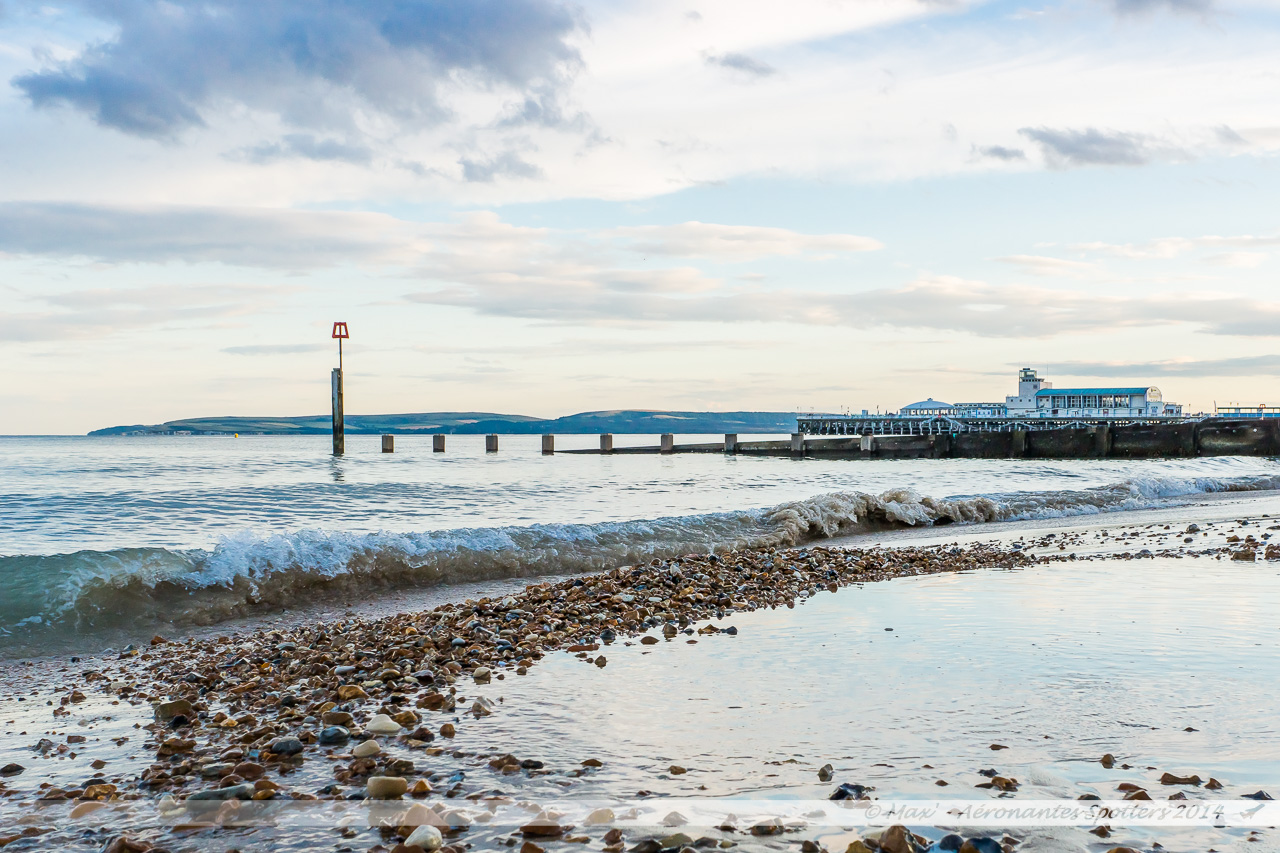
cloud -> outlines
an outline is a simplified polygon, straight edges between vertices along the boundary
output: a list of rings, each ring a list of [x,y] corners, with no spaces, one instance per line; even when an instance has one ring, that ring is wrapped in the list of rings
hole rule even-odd
[[[720,67],[751,77],[760,78],[770,76],[776,73],[776,69],[764,62],[742,53],[731,52],[723,54],[704,54],[704,61],[709,65]]]
[[[273,306],[276,296],[291,291],[290,287],[236,285],[214,286],[182,286],[170,285],[111,290],[97,289],[73,291],[43,297],[42,301],[54,306],[55,310],[0,313],[0,342],[31,342],[92,339],[119,333],[175,324],[185,326],[206,326],[229,317],[243,316]]]
[[[305,353],[331,349],[329,345],[317,344],[282,344],[278,345],[248,345],[223,348],[222,352],[230,354],[251,356],[262,355],[275,355]]]
[[[449,113],[441,98],[442,89],[457,82],[518,89],[562,85],[581,61],[568,39],[585,27],[575,7],[552,0],[400,0],[381,4],[352,0],[120,0],[62,0],[53,6],[85,12],[115,29],[112,38],[86,46],[74,57],[19,76],[11,82],[37,107],[66,106],[90,115],[99,125],[142,137],[170,138],[206,122],[213,105],[232,105],[273,114],[292,127],[349,130],[357,113],[423,125],[438,121]]]
[[[1122,15],[1135,15],[1148,14],[1160,11],[1169,11],[1177,13],[1204,15],[1212,9],[1212,0],[1109,0],[1110,4],[1116,13]]]
[[[1023,161],[1027,159],[1024,150],[994,145],[983,147],[974,146],[974,152],[982,157],[1001,160],[1006,162],[1019,161]]]
[[[286,134],[279,142],[262,144],[241,150],[230,155],[232,159],[241,159],[258,164],[266,164],[284,159],[300,158],[323,162],[342,162],[365,166],[373,160],[373,151],[365,145],[347,143],[331,138],[318,138],[311,134]]]
[[[270,268],[309,269],[352,263],[407,263],[417,257],[421,249],[415,242],[419,232],[410,224],[382,214],[167,206],[108,206],[39,202],[0,202],[0,253],[91,259],[109,262],[209,262]]]
[[[1229,236],[1208,235],[1194,238],[1178,237],[1160,238],[1142,243],[1115,244],[1103,242],[1092,242],[1075,244],[1070,248],[1097,252],[1119,257],[1134,259],[1165,259],[1177,257],[1187,252],[1202,248],[1221,249],[1251,249],[1268,248],[1280,246],[1280,235],[1243,235]]]
[[[683,322],[730,323],[782,323],[860,328],[890,327],[950,331],[990,338],[1036,338],[1183,323],[1211,334],[1251,336],[1280,336],[1280,303],[1233,296],[1169,293],[1154,297],[1128,297],[1025,287],[1002,287],[950,277],[923,278],[906,286],[845,293],[793,290],[763,292],[729,289],[716,282],[705,292],[631,292],[607,285],[586,269],[570,283],[555,277],[528,278],[516,265],[503,272],[494,269],[482,278],[448,277],[446,270],[436,270],[443,286],[406,295],[408,301],[469,308],[483,315],[526,318],[556,323],[634,324]]]
[[[1256,268],[1263,264],[1269,257],[1267,253],[1253,252],[1226,252],[1212,255],[1204,258],[1203,262],[1207,264],[1229,268],[1246,269]]]
[[[623,227],[607,232],[629,242],[633,251],[649,255],[714,258],[728,260],[748,260],[771,255],[791,255],[814,252],[864,252],[884,248],[880,241],[866,237],[844,234],[811,235],[781,228],[753,226],[736,226],[689,221],[678,225]]]
[[[488,160],[476,160],[465,157],[459,159],[464,179],[469,182],[483,182],[490,183],[501,177],[535,179],[543,177],[543,171],[535,165],[527,162],[514,152],[509,151]]]
[[[1024,255],[1005,256],[995,259],[1000,262],[1013,265],[1031,274],[1043,276],[1079,276],[1093,273],[1096,269],[1095,265],[1085,262],[1072,261],[1046,256]]]
[[[1136,166],[1150,162],[1154,153],[1150,139],[1142,135],[1111,131],[1106,132],[1093,128],[1082,129],[1022,128],[1018,132],[1039,145],[1047,163],[1053,168],[1064,169],[1078,166],[1101,165],[1113,165]]]
[[[1266,355],[1203,360],[1174,360],[1143,362],[1093,362],[1069,361],[1042,365],[1045,372],[1090,377],[1131,377],[1135,378],[1172,376],[1181,377],[1199,377],[1254,376],[1261,375],[1280,376],[1280,355]]]

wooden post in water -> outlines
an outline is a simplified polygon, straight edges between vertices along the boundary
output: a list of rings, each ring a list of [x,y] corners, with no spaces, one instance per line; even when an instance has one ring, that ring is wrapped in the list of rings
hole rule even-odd
[[[860,437],[859,446],[860,452],[865,456],[869,456],[874,452],[875,446],[874,436],[870,434],[862,434]]]
[[[613,449],[613,434],[600,434],[600,453],[605,454],[612,453]]]
[[[343,403],[343,380],[341,368],[333,368],[332,373],[332,449],[333,455],[338,456],[344,455],[345,447]]]
[[[333,323],[332,338],[338,340],[339,366],[332,371],[331,380],[332,404],[332,439],[333,455],[338,456],[344,455],[345,449],[345,433],[343,399],[343,381],[342,344],[343,340],[350,338],[346,322]]]
[[[394,435],[388,434],[384,434],[381,438],[381,449],[382,453],[394,453]]]
[[[485,439],[485,449],[486,453],[497,453],[499,448],[498,443],[498,435],[494,434],[488,434]]]
[[[737,452],[738,434],[725,434],[724,439],[724,452],[728,454],[734,454]]]
[[[542,435],[542,439],[541,446],[543,455],[554,455],[554,435]]]
[[[670,454],[674,452],[674,434],[661,434],[660,439],[660,453],[665,454]]]
[[[790,449],[792,456],[803,456],[804,450],[804,433],[791,433]]]
[[[440,453],[445,452],[445,434],[433,434],[433,452]]]

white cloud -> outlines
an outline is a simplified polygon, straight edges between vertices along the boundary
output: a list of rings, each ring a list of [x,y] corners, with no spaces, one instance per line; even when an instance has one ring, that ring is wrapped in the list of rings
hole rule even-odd
[[[1096,266],[1091,263],[1067,260],[1048,256],[1030,255],[1012,255],[995,259],[1002,263],[1013,265],[1028,273],[1041,276],[1067,276],[1076,277],[1090,275],[1096,272]]]
[[[653,255],[714,258],[733,261],[750,260],[772,255],[794,255],[804,253],[835,253],[872,251],[883,248],[883,243],[873,238],[844,234],[805,234],[782,228],[751,226],[737,226],[691,221],[671,226],[636,226],[613,229],[610,233],[628,241],[632,251]]]

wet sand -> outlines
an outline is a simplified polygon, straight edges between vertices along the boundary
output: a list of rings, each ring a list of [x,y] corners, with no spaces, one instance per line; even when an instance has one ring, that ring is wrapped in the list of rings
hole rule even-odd
[[[449,847],[548,846],[582,838],[593,849],[618,849],[609,824],[624,825],[627,850],[659,837],[681,846],[675,827],[645,832],[620,808],[600,825],[573,827],[545,807],[557,796],[592,794],[617,803],[631,767],[607,742],[573,738],[574,727],[602,734],[576,717],[574,699],[606,677],[613,682],[608,705],[643,711],[654,684],[612,680],[610,662],[661,659],[669,668],[708,648],[736,642],[738,629],[761,632],[771,619],[822,607],[873,581],[906,585],[980,569],[1017,570],[1069,562],[1170,560],[1247,562],[1233,557],[1252,550],[1251,568],[1276,574],[1265,560],[1270,511],[1273,494],[1233,502],[1220,497],[1193,506],[1071,519],[882,533],[874,539],[893,550],[825,547],[664,561],[653,566],[534,584],[453,590],[476,598],[441,602],[443,590],[364,604],[366,614],[256,621],[178,642],[167,638],[120,657],[40,660],[5,667],[0,764],[22,764],[22,770],[0,779],[0,842],[14,849],[129,847],[155,845],[170,850],[281,847],[301,849],[392,849],[417,823],[438,824]],[[875,834],[812,829],[806,833],[743,826],[686,833],[689,844],[758,846],[812,844],[842,850],[860,836],[874,846]],[[640,801],[678,794],[653,781],[685,786],[706,771],[675,754],[666,768],[646,765],[647,787],[631,793]],[[300,824],[291,828],[196,828],[202,822],[234,823],[251,804],[290,809]],[[966,792],[1011,797],[1028,782],[974,765]],[[1008,849],[1083,849],[1072,839],[1010,830],[990,837]],[[921,793],[915,784],[893,779],[851,798]],[[505,727],[505,720],[554,713],[559,727]],[[810,794],[824,800],[846,779],[839,767]],[[815,755],[777,765],[819,779]],[[369,806],[389,808],[393,830],[370,828]],[[549,664],[575,691],[566,697],[538,671]],[[757,679],[787,665],[785,657],[757,661]],[[364,807],[350,827],[324,810]],[[894,700],[867,684],[866,701],[878,707]],[[960,772],[944,743],[932,761]],[[369,803],[370,789],[398,797],[390,803]],[[707,780],[711,797],[739,793]],[[719,682],[717,695],[732,700],[735,686]],[[935,845],[944,833],[913,827]],[[553,745],[556,740],[576,742],[575,756]],[[898,834],[884,848],[915,842]],[[999,536],[1007,545],[977,544]],[[902,720],[911,731],[926,721]],[[1220,796],[1246,793],[1237,785]]]

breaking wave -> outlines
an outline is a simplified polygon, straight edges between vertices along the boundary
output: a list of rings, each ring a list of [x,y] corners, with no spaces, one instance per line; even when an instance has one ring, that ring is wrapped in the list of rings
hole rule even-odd
[[[696,552],[797,545],[825,538],[893,527],[1059,517],[1151,507],[1174,499],[1212,492],[1280,489],[1280,475],[1230,478],[1144,478],[1091,489],[1012,493],[932,498],[903,487],[875,495],[857,492],[830,493],[769,508],[637,521],[445,530],[414,533],[339,533],[314,530],[267,536],[244,533],[225,539],[212,550],[148,548],[84,551],[64,555],[0,557],[0,648],[41,648],[48,641],[126,627],[137,633],[153,625],[206,625],[249,614],[294,607],[332,597],[389,589],[577,573]]]

